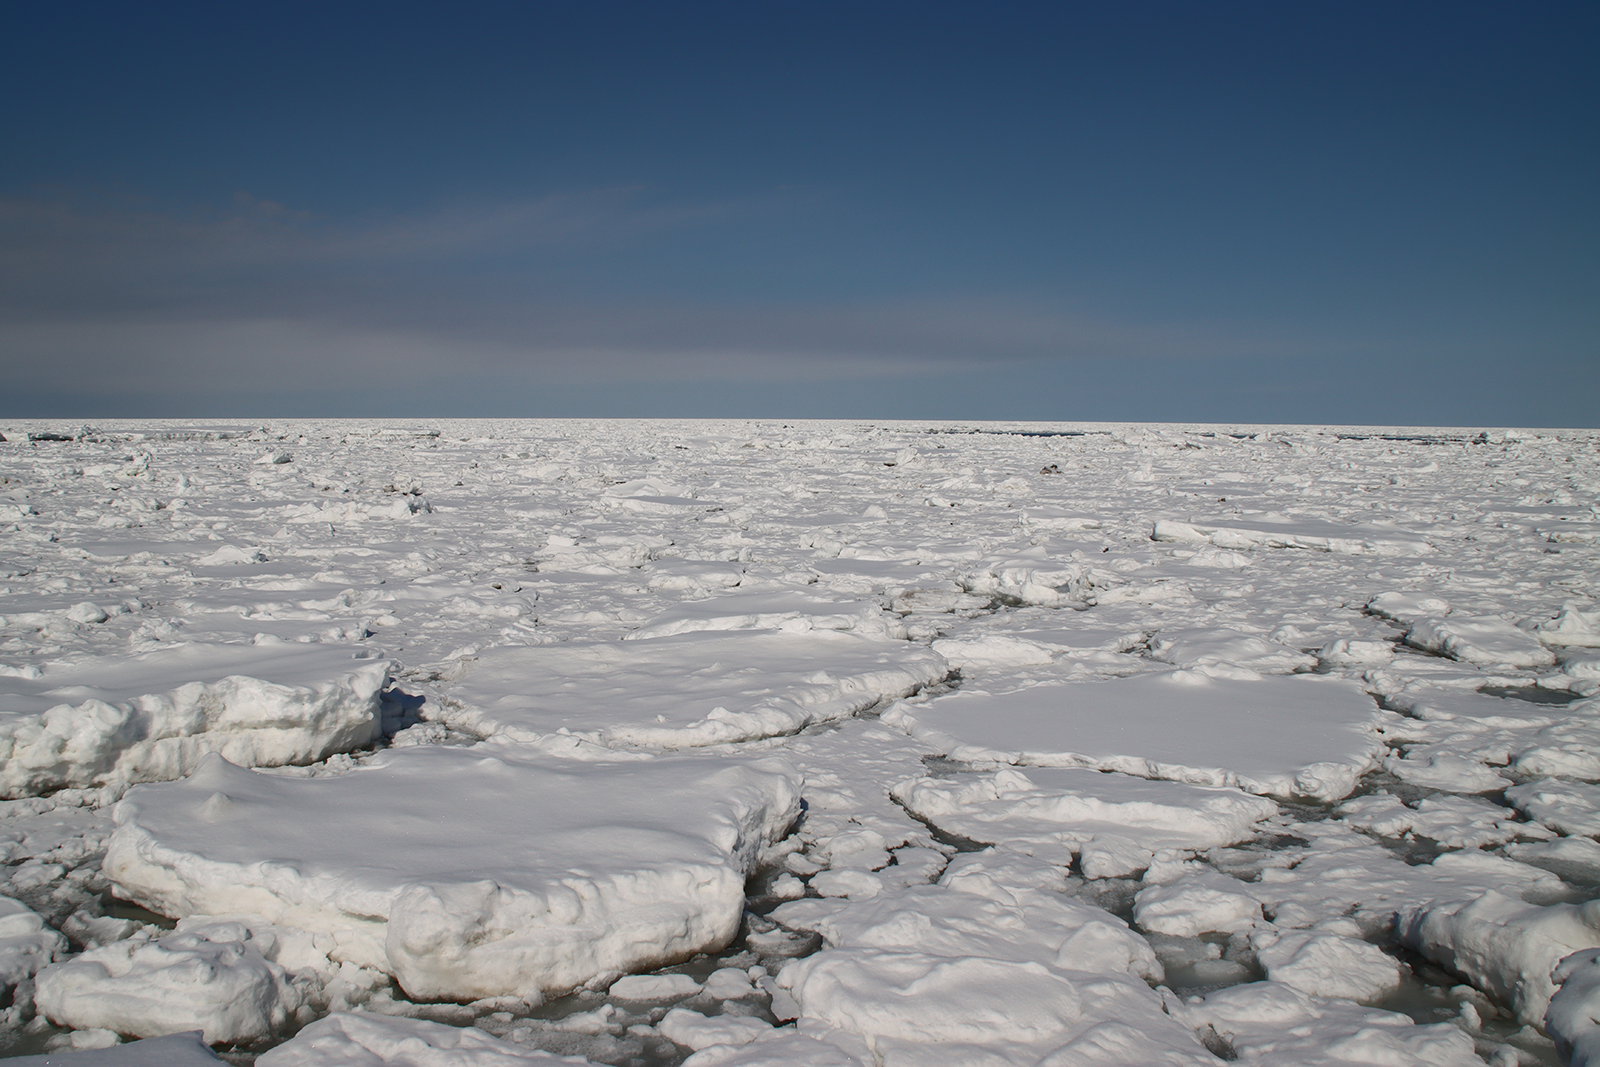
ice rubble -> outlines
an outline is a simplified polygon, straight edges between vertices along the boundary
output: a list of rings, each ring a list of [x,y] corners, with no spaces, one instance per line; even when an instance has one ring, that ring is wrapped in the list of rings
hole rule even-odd
[[[192,770],[207,753],[219,753],[246,767],[308,763],[373,742],[381,729],[379,695],[390,668],[389,660],[346,647],[310,644],[231,645],[200,643],[176,645],[136,654],[102,655],[46,664],[40,670],[0,676],[0,793],[11,799],[61,788],[106,787],[116,792],[133,782],[175,779]]]
[[[624,643],[572,642],[554,646],[491,649],[464,661],[437,717],[477,736],[531,741],[559,731],[602,744],[685,748],[790,734],[810,725],[838,721],[881,701],[905,696],[945,677],[950,668],[938,654],[909,643],[826,629],[791,633],[753,632],[678,635]]]
[[[1350,794],[1359,776],[1372,766],[1382,747],[1372,732],[1380,711],[1354,682],[1317,676],[1218,676],[1199,670],[1179,670],[1104,681],[1037,686],[1009,693],[958,692],[923,705],[899,704],[883,717],[956,760],[1041,766],[1090,767],[1199,784],[1224,785],[1274,796],[1302,795],[1332,801]]]
[[[183,782],[136,787],[118,806],[104,868],[121,893],[160,913],[182,915],[251,911],[283,925],[334,936],[334,958],[392,974],[409,995],[424,998],[539,997],[568,991],[598,976],[661,966],[728,943],[739,926],[746,878],[765,846],[787,831],[798,812],[800,777],[781,762],[679,759],[570,763],[505,745],[405,748],[381,753],[344,775],[303,779],[251,772],[213,756]],[[534,831],[517,835],[515,848],[482,828],[527,818]]]

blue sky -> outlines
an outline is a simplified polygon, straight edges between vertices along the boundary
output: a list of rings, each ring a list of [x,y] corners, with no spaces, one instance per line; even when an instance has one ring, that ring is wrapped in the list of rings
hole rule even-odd
[[[1600,426],[1600,9],[1592,4],[780,4],[542,4],[14,5],[0,59],[0,412],[10,416],[597,415],[1305,422],[1435,425]]]

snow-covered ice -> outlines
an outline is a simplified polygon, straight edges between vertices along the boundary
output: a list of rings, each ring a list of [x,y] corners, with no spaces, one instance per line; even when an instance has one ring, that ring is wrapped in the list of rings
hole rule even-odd
[[[0,1055],[39,1052],[86,1067],[215,1061],[198,1036],[261,1067],[577,1063],[704,1067],[1157,1064],[1551,1064],[1597,1054],[1600,850],[1600,435],[1588,432],[1174,426],[487,420],[0,425],[0,972]]]
[[[1114,680],[1035,686],[1007,693],[959,692],[927,704],[900,705],[884,716],[951,758],[969,762],[1097,768],[1194,783],[1232,786],[1273,796],[1303,795],[1332,801],[1348,794],[1382,749],[1372,730],[1380,710],[1355,682],[1318,676],[1262,676],[1246,670],[1243,677],[1195,669],[1151,673]]]
[[[15,798],[67,787],[109,786],[117,791],[133,782],[175,779],[192,770],[206,753],[219,752],[242,766],[272,766],[312,762],[371,743],[381,731],[379,693],[391,665],[374,652],[334,645],[270,643],[249,645],[177,644],[129,655],[99,653],[0,676],[0,795]]]
[[[254,911],[277,923],[334,935],[335,958],[390,973],[410,995],[427,998],[533,997],[563,993],[600,975],[659,967],[726,944],[738,929],[745,880],[766,847],[787,831],[798,813],[800,777],[780,761],[733,762],[686,759],[570,763],[503,746],[393,749],[342,775],[304,779],[257,773],[213,757],[183,782],[138,787],[119,805],[104,868],[120,892],[167,915]],[[513,847],[475,830],[507,821],[534,828]]]

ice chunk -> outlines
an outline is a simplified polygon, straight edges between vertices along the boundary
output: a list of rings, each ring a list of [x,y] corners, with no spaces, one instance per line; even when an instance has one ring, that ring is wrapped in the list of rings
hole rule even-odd
[[[240,924],[215,925],[202,933],[173,932],[153,942],[135,938],[92,949],[65,962],[45,968],[37,977],[36,1005],[55,1024],[74,1029],[100,1028],[135,1037],[151,1037],[198,1028],[210,1044],[238,1044],[258,1041],[281,1029],[301,1003],[283,968],[267,961],[247,941],[250,933]]]
[[[800,776],[782,761],[679,758],[621,762],[567,763],[509,743],[472,747],[414,747],[384,751],[344,775],[303,779],[245,771],[213,756],[183,782],[137,787],[119,806],[104,869],[123,895],[171,916],[251,910],[276,923],[336,936],[335,958],[392,974],[413,997],[461,999],[562,993],[599,975],[663,966],[728,943],[740,923],[744,882],[763,846],[785,833],[798,812]]]
[[[748,1043],[771,1031],[772,1025],[761,1019],[728,1015],[708,1017],[686,1008],[679,1007],[671,1009],[657,1026],[661,1034],[676,1043],[697,1051],[715,1045],[738,1045]]]
[[[56,1052],[44,1055],[15,1057],[7,1063],[16,1067],[208,1067],[225,1062],[212,1053],[198,1032],[183,1032],[95,1050],[68,1053]]]
[[[1549,778],[1508,788],[1505,792],[1507,802],[1529,817],[1542,823],[1561,833],[1600,837],[1600,785]]]
[[[1248,1063],[1292,1064],[1296,1067],[1351,1067],[1380,1064],[1390,1067],[1482,1067],[1471,1036],[1451,1023],[1417,1026],[1408,1015],[1359,1006],[1345,1001],[1310,996],[1283,983],[1268,981],[1230,987],[1174,1008],[1184,1022],[1197,1029],[1208,1029],[1233,1059]]]
[[[1466,617],[1453,615],[1446,618],[1422,618],[1413,623],[1405,636],[1406,642],[1414,647],[1438,653],[1459,661],[1477,664],[1532,668],[1554,665],[1555,657],[1535,636],[1496,616]]]
[[[910,1042],[966,1043],[989,1045],[1002,1041],[1027,1045],[1058,1044],[1065,1039],[1082,1008],[1074,984],[1038,963],[983,958],[938,956],[910,951],[834,949],[786,965],[777,980],[799,1003],[806,1021],[865,1034],[870,1044],[883,1037]]]
[[[336,1013],[312,1023],[290,1040],[257,1057],[256,1067],[571,1067],[588,1061],[553,1055],[506,1042],[474,1027],[458,1027],[417,1019],[386,1017],[364,1014]]]
[[[1162,631],[1150,641],[1151,658],[1178,666],[1234,666],[1264,673],[1286,673],[1309,670],[1317,664],[1317,658],[1272,640],[1224,629],[1177,629]]]
[[[1196,786],[1082,769],[1031,769],[1026,772],[1008,768],[989,775],[967,779],[912,779],[896,784],[891,794],[911,812],[944,831],[982,843],[996,843],[1061,863],[1070,863],[1072,855],[1092,841],[1101,841],[1101,852],[1117,840],[1148,855],[1164,847],[1198,851],[1243,840],[1252,834],[1256,823],[1277,813],[1275,802],[1234,789]]]
[[[391,663],[347,646],[285,643],[256,645],[186,644],[135,655],[110,654],[48,665],[38,678],[0,676],[0,794],[16,797],[67,787],[103,786],[118,790],[133,782],[174,779],[193,769],[207,753],[219,752],[242,766],[270,766],[311,762],[373,742],[381,730],[379,695]]]
[[[1600,648],[1600,609],[1585,610],[1581,602],[1569,600],[1556,618],[1539,626],[1535,632],[1538,639],[1546,645],[1562,647]]]
[[[1338,554],[1398,557],[1426,555],[1434,549],[1421,535],[1393,527],[1375,524],[1346,525],[1315,519],[1293,519],[1280,515],[1259,515],[1184,522],[1162,519],[1154,524],[1151,536],[1154,541],[1209,543],[1222,548],[1245,549],[1260,547],[1308,549]]]
[[[42,918],[20,902],[0,895],[0,989],[12,987],[34,974],[67,948],[67,941],[61,934],[46,926]]]
[[[1138,926],[1152,933],[1191,937],[1208,932],[1231,932],[1256,926],[1262,919],[1261,904],[1237,878],[1192,865],[1175,879],[1147,885],[1135,895],[1134,920]]]
[[[1568,956],[1559,962],[1551,978],[1559,987],[1552,997],[1543,1021],[1546,1030],[1554,1041],[1562,1062],[1573,1067],[1596,1067],[1600,1062],[1600,949],[1587,949]]]
[[[716,1045],[694,1054],[684,1061],[683,1067],[817,1067],[869,1067],[872,1057],[863,1045],[859,1058],[838,1045],[799,1032],[792,1028],[769,1030],[752,1042],[740,1045]]]
[[[1474,985],[1510,1005],[1518,1018],[1527,1025],[1540,1023],[1556,986],[1551,976],[1556,964],[1574,951],[1600,946],[1600,901],[1543,906],[1525,903],[1492,891],[1468,903],[1426,904],[1402,908],[1397,914],[1397,935],[1401,942],[1437,963],[1470,979]]]
[[[977,762],[1104,768],[1140,776],[1238,788],[1275,796],[1305,795],[1330,802],[1348,795],[1382,748],[1371,728],[1383,714],[1354,681],[1309,675],[1221,678],[1191,670],[1163,672],[1107,681],[1043,685],[1003,694],[963,690],[920,705],[898,704],[882,717],[953,758]]]
[[[1381,594],[1371,599],[1366,605],[1366,610],[1371,613],[1397,622],[1407,626],[1422,618],[1443,616],[1450,613],[1452,607],[1447,600],[1432,594],[1396,591]]]
[[[1361,1001],[1375,1000],[1396,989],[1402,980],[1399,962],[1375,945],[1355,938],[1317,931],[1290,931],[1262,930],[1251,936],[1251,944],[1269,980],[1283,983],[1312,996],[1342,998]]]
[[[692,977],[682,974],[662,975],[630,975],[619,979],[611,985],[608,991],[612,997],[626,1001],[662,1001],[679,999],[699,993],[701,986]]]
[[[643,640],[702,631],[777,630],[796,632],[815,630],[856,631],[881,637],[899,637],[901,633],[894,616],[887,614],[877,603],[868,601],[834,601],[793,590],[777,590],[734,593],[681,604],[646,621],[623,639]]]
[[[573,642],[552,646],[498,648],[482,652],[464,665],[464,677],[447,689],[440,715],[452,726],[481,736],[529,740],[560,731],[607,745],[650,745],[674,749],[792,734],[809,725],[839,720],[883,700],[904,696],[945,677],[950,670],[944,659],[920,646],[850,633],[815,630],[801,633],[688,634],[631,642]]]
[[[1567,837],[1551,841],[1509,844],[1504,851],[1514,859],[1552,872],[1570,882],[1592,886],[1600,885],[1600,844],[1583,837]]]
[[[790,928],[814,930],[833,948],[909,951],[955,958],[969,956],[1037,963],[1064,970],[1131,975],[1140,979],[1160,979],[1161,967],[1146,941],[1131,932],[1122,920],[1103,910],[1062,895],[1060,872],[1026,857],[984,858],[975,853],[951,865],[938,886],[920,886],[858,902],[802,900],[781,905],[771,916]],[[1018,864],[1036,865],[1019,873]]]

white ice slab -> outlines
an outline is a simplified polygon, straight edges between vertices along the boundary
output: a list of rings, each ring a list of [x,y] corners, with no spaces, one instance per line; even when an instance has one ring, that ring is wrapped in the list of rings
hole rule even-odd
[[[960,691],[920,705],[901,703],[883,718],[956,760],[1042,766],[1090,767],[1206,785],[1225,785],[1272,796],[1304,795],[1331,801],[1348,795],[1382,749],[1371,729],[1381,712],[1354,681],[1312,675],[1218,678],[1187,669],[1105,681],[1044,685],[1005,694]]]
[[[1178,666],[1234,666],[1265,673],[1289,673],[1309,670],[1317,664],[1317,658],[1273,640],[1225,629],[1179,629],[1162,630],[1150,642],[1151,658]]]
[[[248,943],[249,931],[239,924],[220,924],[199,933],[174,932],[154,941],[137,938],[102,946],[40,971],[35,1001],[39,1011],[57,1025],[72,1029],[102,1029],[133,1037],[146,1038],[199,1029],[209,1044],[249,1044],[281,1030],[302,1002],[299,992],[292,987],[283,968],[268,961]]]
[[[1506,790],[1507,801],[1530,818],[1538,821],[1563,834],[1600,837],[1600,785],[1552,778],[1547,778],[1519,785]]]
[[[918,778],[896,784],[891,794],[914,814],[943,831],[986,844],[1004,843],[1006,847],[1067,864],[1088,842],[1116,842],[1149,856],[1161,848],[1199,851],[1244,840],[1253,834],[1256,823],[1277,813],[1275,802],[1234,789],[1198,786],[1172,781],[1158,781],[1086,769],[1031,768],[1026,772],[1008,768],[995,773],[968,778]]]
[[[1376,1064],[1392,1067],[1481,1067],[1472,1036],[1451,1023],[1416,1025],[1408,1015],[1355,1005],[1349,1001],[1311,996],[1281,982],[1267,981],[1230,987],[1174,1008],[1184,1023],[1197,1029],[1209,1027],[1233,1053],[1239,1062],[1317,1067],[1365,1067]]]
[[[1555,664],[1555,656],[1536,636],[1497,616],[1467,617],[1452,615],[1444,618],[1434,617],[1420,619],[1412,624],[1405,637],[1407,644],[1460,661],[1483,665],[1528,668],[1546,667]]]
[[[309,1025],[292,1039],[259,1056],[256,1067],[568,1067],[589,1062],[579,1058],[557,1056],[504,1041],[474,1027],[450,1026],[424,1020],[336,1012]]]
[[[1242,549],[1257,548],[1296,548],[1340,554],[1396,557],[1427,555],[1434,549],[1421,535],[1394,527],[1371,524],[1346,525],[1315,519],[1296,519],[1281,515],[1267,514],[1187,521],[1163,520],[1155,522],[1151,536],[1154,541],[1209,543],[1221,548]]]
[[[678,758],[610,763],[567,763],[505,745],[391,749],[341,776],[301,779],[248,771],[214,757],[183,782],[137,787],[119,806],[104,869],[122,894],[168,916],[249,911],[280,924],[335,935],[334,957],[390,973],[415,997],[457,999],[564,992],[599,975],[659,967],[726,944],[740,924],[744,882],[762,847],[786,831],[797,813],[800,777],[783,762]]]
[[[852,630],[879,636],[898,636],[898,623],[875,602],[832,600],[795,590],[780,589],[743,592],[683,603],[645,621],[624,639],[640,640],[704,631],[775,630],[802,632],[813,630]]]
[[[0,674],[0,794],[14,798],[64,787],[123,786],[133,782],[174,779],[193,769],[207,753],[218,752],[240,765],[271,766],[306,763],[371,743],[380,731],[379,694],[391,665],[369,649],[338,645],[287,643],[244,645],[193,643],[137,654],[108,654],[48,664],[23,676]]]
[[[555,646],[491,648],[465,663],[463,678],[449,687],[437,717],[477,736],[532,740],[559,730],[605,745],[641,745],[682,748],[792,734],[809,725],[840,720],[883,700],[905,696],[944,677],[950,669],[941,657],[921,646],[852,633],[815,630],[795,633],[692,633],[644,641],[563,643]]]
[[[1411,906],[1397,912],[1397,938],[1404,944],[1454,972],[1468,977],[1474,985],[1510,1005],[1519,1020],[1526,1024],[1540,1024],[1556,987],[1551,972],[1563,958],[1581,949],[1600,947],[1600,901],[1542,906],[1529,904],[1492,891],[1473,901]]]
[[[211,1052],[198,1032],[185,1032],[99,1049],[71,1052],[60,1051],[34,1056],[16,1057],[8,1060],[8,1067],[208,1067],[225,1062]]]
[[[19,901],[0,895],[0,989],[13,987],[51,962],[54,957],[67,951],[67,941],[62,935],[45,925],[42,918]]]

